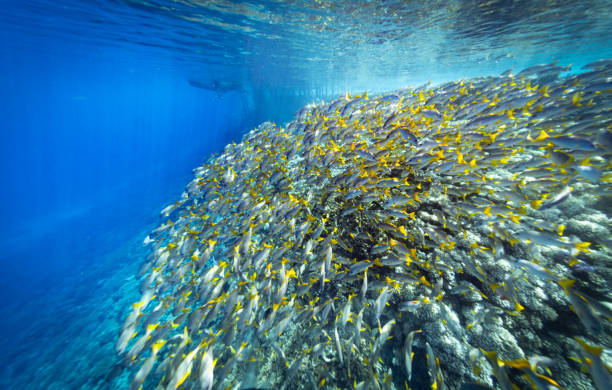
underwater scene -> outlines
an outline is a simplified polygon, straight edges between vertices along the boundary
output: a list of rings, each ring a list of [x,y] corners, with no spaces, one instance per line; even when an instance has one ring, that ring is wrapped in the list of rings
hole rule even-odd
[[[612,1],[362,1],[6,0],[0,10],[0,105],[2,182],[0,304],[0,389],[463,389],[612,389]]]

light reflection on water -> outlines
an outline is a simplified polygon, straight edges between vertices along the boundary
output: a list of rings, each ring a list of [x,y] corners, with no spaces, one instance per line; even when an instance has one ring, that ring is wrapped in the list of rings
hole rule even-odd
[[[63,1],[60,7],[56,2],[25,1],[3,10],[1,25],[11,33],[18,34],[29,24],[41,35],[56,35],[66,39],[104,46],[127,46],[141,54],[146,61],[158,62],[163,66],[174,66],[178,63],[188,68],[191,76],[204,83],[237,82],[256,88],[260,87],[297,90],[323,88],[333,91],[368,89],[379,90],[410,84],[473,76],[484,73],[499,73],[510,67],[517,69],[540,62],[558,60],[574,64],[574,69],[589,62],[612,54],[608,38],[612,33],[609,1],[594,0],[581,2],[580,6],[569,0],[540,2],[524,1],[358,1],[249,1],[236,3],[229,1],[144,1],[129,0],[125,1]]]

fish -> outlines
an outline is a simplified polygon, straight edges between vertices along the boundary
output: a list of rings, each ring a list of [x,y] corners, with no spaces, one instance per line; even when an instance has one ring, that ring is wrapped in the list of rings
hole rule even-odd
[[[199,351],[200,351],[201,345],[199,345],[195,348],[188,354],[186,356],[178,366],[173,376],[166,387],[166,389],[177,389],[191,374],[192,369],[195,358]]]
[[[416,145],[418,144],[418,140],[416,136],[406,128],[404,127],[400,127],[399,129],[400,133],[405,140],[410,144],[412,145]]]
[[[137,322],[132,322],[123,328],[115,346],[116,352],[120,354],[124,352],[129,342],[137,333],[136,331],[137,327]]]
[[[550,156],[554,163],[560,166],[565,166],[572,162],[573,160],[572,156],[567,153],[560,151],[554,150],[549,152]]]
[[[513,385],[508,377],[505,366],[499,363],[503,363],[498,357],[497,353],[494,351],[486,351],[481,349],[481,351],[484,355],[492,368],[493,374],[499,386],[504,390],[512,390],[514,389]]]
[[[611,64],[612,66],[612,59],[600,59],[595,61],[594,61],[587,64],[582,67],[582,69],[595,69],[606,68],[610,67]]]
[[[579,137],[571,136],[557,136],[559,137],[549,138],[549,140],[558,146],[572,150],[579,151],[590,151],[588,152],[596,151],[596,147],[592,142],[587,139]]]
[[[351,312],[351,301],[352,297],[350,294],[345,305],[342,311],[342,314],[340,318],[340,325],[343,329],[350,318]]]
[[[382,290],[379,296],[375,301],[374,309],[375,311],[374,316],[375,314],[375,318],[378,323],[378,324],[380,328],[380,317],[385,306],[387,302],[388,296],[388,287],[385,286]]]
[[[612,153],[612,132],[606,130],[602,130],[598,135],[597,138],[597,142],[600,147],[607,153]]]
[[[602,362],[601,356],[603,349],[602,347],[589,344],[578,337],[574,337],[582,349],[582,353],[594,383],[598,390],[603,390],[610,389],[612,385],[612,375],[609,368]]]
[[[366,295],[368,288],[367,269],[367,267],[364,271],[363,280],[360,292],[360,296],[362,300],[365,300]]]
[[[570,195],[572,190],[574,188],[570,186],[566,186],[563,190],[552,199],[551,200],[544,203],[539,207],[539,210],[544,210],[555,206],[561,203],[567,199]]]
[[[542,245],[558,247],[565,247],[570,245],[570,243],[560,237],[546,232],[526,231],[521,231],[515,235],[516,238],[522,240],[528,240],[537,244]]]
[[[533,262],[521,259],[517,261],[517,264],[527,270],[529,274],[537,275],[541,279],[554,282],[558,281],[558,277],[557,277],[549,270]]]
[[[359,340],[362,329],[361,327],[362,325],[364,311],[365,307],[362,307],[357,316],[357,318],[355,322],[354,321],[355,326],[355,330],[354,337],[355,340]]]
[[[380,261],[383,265],[388,266],[395,266],[403,264],[407,261],[396,256],[390,256],[386,256],[380,259]]]
[[[444,280],[445,279],[441,278],[435,283],[434,287],[431,292],[430,297],[431,298],[435,298],[439,300],[441,299],[441,295],[440,295],[444,284]]]
[[[188,84],[191,86],[199,89],[208,90],[216,93],[218,98],[220,98],[224,95],[231,92],[241,92],[245,89],[240,83],[236,83],[228,80],[219,80],[205,81],[194,79],[188,79]]]
[[[412,351],[414,337],[417,333],[421,333],[423,330],[414,330],[409,332],[404,342],[403,347],[403,352],[402,354],[404,358],[407,379],[410,383],[412,376],[412,362],[414,354]]]
[[[544,356],[534,355],[532,356],[531,356],[527,359],[530,365],[530,369],[534,372],[538,372],[537,371],[538,366],[551,367],[556,365],[556,362],[552,359],[548,357]]]
[[[350,276],[354,276],[358,274],[367,270],[372,264],[370,261],[362,261],[360,262],[354,263],[354,264],[350,266],[348,274]]]
[[[133,378],[130,387],[131,390],[139,389],[151,371],[156,359],[159,352],[166,342],[166,340],[159,340],[151,346],[151,354],[140,368]]]
[[[582,166],[578,166],[574,167],[580,177],[592,182],[598,182],[602,178],[603,174],[601,171],[596,168],[592,166],[580,165]]]
[[[336,349],[340,363],[341,364],[345,363],[343,361],[343,359],[342,350],[340,340],[337,329],[337,326],[335,326],[334,329],[334,338]]]
[[[326,276],[326,269],[324,261],[321,265],[320,269],[320,278],[321,282],[320,291],[322,292],[324,291]]]
[[[199,381],[200,389],[205,390],[210,390],[213,385],[213,372],[214,366],[213,353],[213,349],[214,348],[210,347],[203,356],[201,361]]]
[[[325,264],[326,270],[328,273],[331,268],[331,262],[333,257],[333,253],[331,245],[329,245],[325,251]]]
[[[568,298],[572,305],[570,307],[576,314],[583,325],[589,332],[595,335],[600,335],[603,331],[603,327],[599,318],[584,297],[583,297],[572,289],[574,282],[573,280],[562,279],[558,282],[564,290]]]
[[[373,353],[372,352],[372,357],[376,357],[379,353],[382,346],[388,339],[392,329],[396,322],[396,319],[391,319],[381,327],[378,338],[377,338]]]
[[[397,115],[397,113],[394,113],[388,117],[385,121],[383,125],[383,128],[387,128],[396,117]]]
[[[433,389],[444,388],[444,384],[442,380],[440,371],[438,365],[438,361],[436,357],[430,344],[426,341],[426,350],[427,360],[428,366],[432,380],[432,385],[431,385]]]
[[[487,381],[482,372],[487,361],[497,387],[511,389],[529,384],[544,388],[567,382],[574,372],[555,369],[554,363],[566,359],[543,343],[531,320],[544,296],[564,291],[549,310],[579,317],[569,332],[563,327],[547,341],[582,336],[599,343],[611,317],[603,265],[596,262],[611,245],[604,232],[611,178],[610,61],[599,61],[585,72],[566,74],[567,65],[542,64],[520,71],[412,87],[380,94],[344,94],[329,101],[307,104],[282,126],[264,121],[196,168],[182,195],[162,208],[161,219],[143,242],[148,254],[139,260],[142,295],[125,311],[127,317],[117,335],[115,347],[121,369],[115,364],[112,376],[122,369],[129,372],[132,388],[233,388],[253,385],[252,375],[276,367],[268,387],[298,388],[308,386],[387,388],[398,385],[389,356],[403,358],[407,387],[416,366],[427,365],[434,388],[480,385],[461,382],[465,376],[439,342],[450,335],[469,356],[475,377]],[[476,349],[473,335],[497,329],[532,333],[535,342],[527,348],[524,337],[516,337],[517,348],[532,355],[504,361],[508,351],[492,340],[489,352]],[[591,376],[580,376],[587,387],[602,386],[608,379],[596,345],[574,346],[582,355],[576,360]],[[413,350],[417,333],[428,361]],[[568,276],[589,280],[589,288],[571,280]],[[416,322],[427,332],[409,331]],[[401,335],[404,342],[386,342]],[[517,331],[508,324],[526,325]],[[151,350],[166,339],[163,349]]]
[[[151,335],[155,330],[159,324],[150,324],[147,325],[145,334],[138,340],[134,343],[130,349],[126,354],[126,357],[131,360],[133,360],[138,357],[141,351],[143,350],[151,336]]]

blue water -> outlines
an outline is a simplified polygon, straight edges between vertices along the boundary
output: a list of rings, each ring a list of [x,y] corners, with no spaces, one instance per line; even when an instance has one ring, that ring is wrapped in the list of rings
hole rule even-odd
[[[612,1],[493,2],[365,1],[284,2],[112,1],[4,1],[0,9],[0,167],[2,188],[0,194],[0,389],[57,389],[106,388],[105,376],[116,359],[113,345],[130,304],[138,298],[137,272],[147,253],[140,243],[159,221],[158,210],[179,197],[194,168],[259,123],[268,120],[285,124],[302,105],[351,91],[375,91],[499,72],[555,60],[576,70],[594,59],[612,57]]]

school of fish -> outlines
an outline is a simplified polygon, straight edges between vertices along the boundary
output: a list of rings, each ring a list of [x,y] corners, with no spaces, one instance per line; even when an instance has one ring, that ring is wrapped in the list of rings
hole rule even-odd
[[[181,198],[161,211],[163,223],[144,240],[152,252],[142,268],[141,300],[134,303],[117,339],[117,372],[123,371],[130,389],[229,389],[266,388],[437,389],[612,388],[612,294],[608,286],[612,276],[612,58],[589,63],[579,74],[561,75],[570,69],[553,63],[534,66],[518,72],[405,89],[379,96],[346,94],[333,101],[305,107],[283,128],[266,121],[197,169]]]

